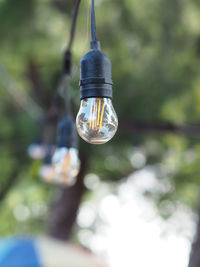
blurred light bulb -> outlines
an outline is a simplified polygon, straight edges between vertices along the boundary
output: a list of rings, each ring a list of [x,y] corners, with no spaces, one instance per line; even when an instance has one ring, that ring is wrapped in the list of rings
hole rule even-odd
[[[86,98],[81,100],[81,104],[80,109],[77,115],[76,122],[76,126],[79,134],[83,139],[89,143],[94,144],[101,144],[105,143],[111,139],[115,134],[117,130],[118,125],[118,121],[117,116],[113,107],[111,99],[107,98],[101,98]]]
[[[42,179],[46,182],[53,182],[55,178],[55,171],[52,165],[50,164],[46,164],[44,165],[40,168],[39,173]]]
[[[44,159],[46,153],[47,147],[44,145],[40,143],[35,143],[31,144],[28,148],[28,155],[33,159],[37,159],[39,160]]]
[[[55,171],[52,165],[52,155],[55,150],[54,146],[50,145],[52,146],[46,146],[46,152],[44,158],[44,165],[40,168],[39,173],[39,174],[44,181],[47,182],[53,182],[55,179]]]
[[[55,152],[52,159],[52,162],[54,169],[56,177],[56,182],[59,183],[68,185],[72,185],[76,182],[76,178],[79,172],[80,166],[80,161],[78,155],[78,150],[74,148],[60,147]]]

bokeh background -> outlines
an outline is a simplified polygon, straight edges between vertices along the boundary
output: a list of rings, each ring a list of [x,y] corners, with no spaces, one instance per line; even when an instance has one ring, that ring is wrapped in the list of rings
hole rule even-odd
[[[197,234],[192,250],[189,267],[200,267],[200,230],[199,221],[200,145],[200,31],[199,25],[200,15],[200,3],[196,0],[134,0],[95,0],[98,37],[101,41],[103,51],[110,57],[113,66],[114,96],[113,103],[119,118],[119,128],[115,137],[107,144],[96,146],[89,145],[80,140],[80,155],[83,167],[77,184],[71,188],[63,188],[42,182],[37,171],[43,163],[29,159],[27,152],[28,145],[42,132],[42,124],[37,123],[42,114],[46,114],[59,81],[63,53],[68,40],[73,6],[73,0],[0,0],[0,164],[0,236],[25,235],[39,236],[48,234],[59,240],[70,240],[88,248],[108,261],[111,267],[158,266],[187,267],[193,238]],[[79,111],[79,60],[88,51],[90,38],[89,19],[90,1],[81,1],[73,51],[73,65],[70,81],[70,96],[74,116]]]

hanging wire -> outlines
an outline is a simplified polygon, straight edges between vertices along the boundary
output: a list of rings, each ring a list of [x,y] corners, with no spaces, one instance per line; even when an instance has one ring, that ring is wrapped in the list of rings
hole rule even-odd
[[[88,1],[87,12],[87,21],[86,26],[87,24],[86,29],[86,38],[84,48],[86,48],[87,44],[88,46],[89,34],[89,24],[90,10],[90,6]]]
[[[84,43],[82,47],[83,51],[85,51],[88,46],[90,30],[89,27],[90,29],[90,5],[89,1],[87,1],[86,14],[86,19],[87,17],[86,22],[86,37],[84,41]],[[72,80],[73,80],[78,76],[79,72],[79,64],[75,64],[71,70],[71,73],[69,81]]]
[[[76,24],[81,0],[75,0],[74,6],[72,14],[72,21],[70,29],[70,33],[69,40],[67,44],[66,49],[64,53],[63,61],[62,72],[59,83],[52,100],[49,108],[47,111],[44,125],[43,135],[42,139],[44,144],[50,145],[53,141],[54,136],[55,132],[55,128],[59,120],[62,113],[61,97],[64,99],[66,112],[67,114],[70,113],[70,109],[69,86],[69,78],[71,70],[71,49],[73,44],[75,33]]]
[[[70,113],[71,107],[70,109],[70,104],[69,87],[69,77],[66,75],[62,75],[62,76],[59,83],[58,90],[59,96],[63,98],[65,102],[65,107],[66,113]]]
[[[69,77],[71,70],[71,50],[73,43],[74,38],[77,19],[81,0],[75,0],[75,2],[72,14],[72,21],[70,31],[69,41],[68,42],[67,47],[64,53],[62,71],[61,77],[57,88],[52,100],[51,105],[48,112],[47,113],[47,117],[51,117],[52,115],[51,109],[53,111],[57,110],[56,111],[56,119],[58,122],[59,118],[59,114],[61,114],[61,108],[60,97],[64,98],[66,111],[68,114],[70,111],[70,107],[69,90]],[[51,118],[47,118],[47,121],[52,121],[52,119]],[[49,135],[51,134],[47,132],[47,133],[43,135]],[[46,138],[49,139],[51,138]]]
[[[70,32],[70,35],[66,50],[64,54],[63,67],[63,71],[58,88],[58,94],[62,97],[64,98],[65,103],[66,113],[70,113],[70,106],[69,87],[69,76],[71,72],[71,50],[73,43],[75,35],[75,32],[78,14],[81,0],[76,0],[74,6],[72,13],[72,20]]]
[[[97,41],[96,26],[95,13],[94,0],[92,0],[91,11],[91,33],[92,41],[96,41],[95,42]]]

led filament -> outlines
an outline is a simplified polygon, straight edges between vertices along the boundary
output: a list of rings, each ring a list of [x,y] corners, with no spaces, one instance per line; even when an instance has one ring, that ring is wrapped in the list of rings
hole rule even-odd
[[[89,125],[90,129],[94,130],[99,132],[101,130],[103,117],[104,113],[105,105],[102,100],[101,98],[91,99],[91,105],[90,116]]]

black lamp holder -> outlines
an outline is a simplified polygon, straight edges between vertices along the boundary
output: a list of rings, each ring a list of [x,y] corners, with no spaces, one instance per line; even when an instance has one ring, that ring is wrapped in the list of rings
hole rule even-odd
[[[111,70],[111,63],[108,57],[102,52],[100,47],[100,43],[97,39],[96,34],[95,11],[94,6],[94,0],[92,0],[91,15],[91,30],[92,40],[90,44],[90,50],[87,54],[83,56],[80,62],[80,84],[79,82],[80,90],[80,99],[95,97],[108,98],[112,98],[112,86],[113,84]]]
[[[71,148],[69,147],[77,148],[78,146],[78,138],[75,125],[74,120],[71,114],[67,114],[60,122],[58,125],[57,140],[57,146],[60,147],[64,147]]]
[[[52,147],[50,146],[48,146],[45,154],[44,161],[44,165],[51,165],[52,161]]]

